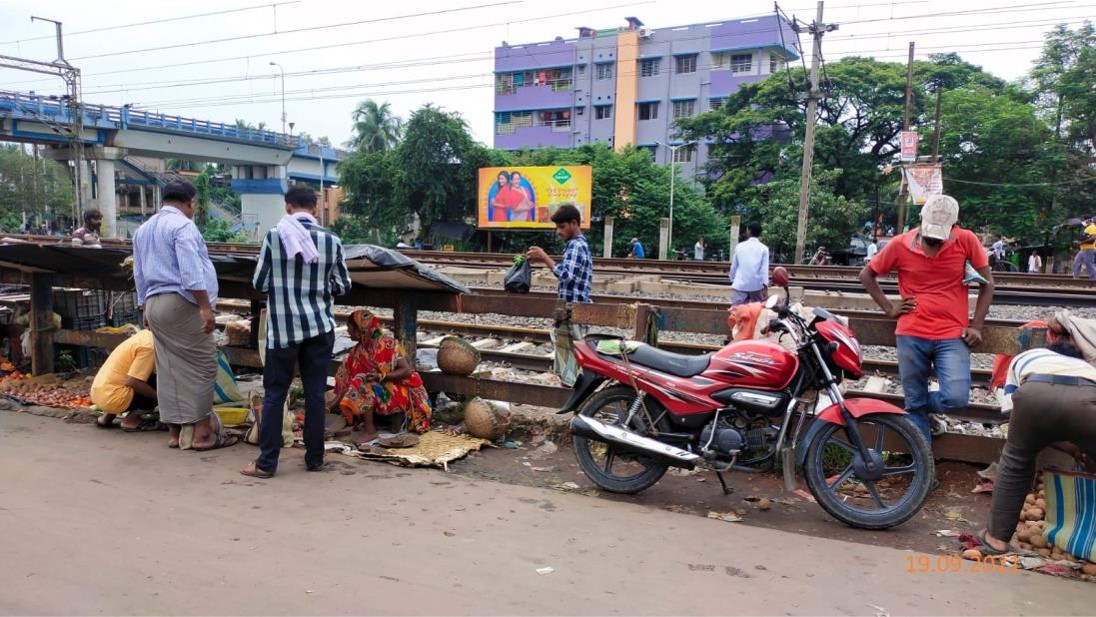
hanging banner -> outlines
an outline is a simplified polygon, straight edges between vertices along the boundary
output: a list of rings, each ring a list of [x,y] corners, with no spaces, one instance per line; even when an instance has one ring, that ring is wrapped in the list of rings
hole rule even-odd
[[[942,168],[940,164],[921,164],[904,166],[903,171],[914,204],[923,205],[929,196],[942,194],[943,188]]]
[[[918,133],[915,131],[902,131],[900,139],[901,151],[901,162],[913,162],[917,160],[918,140]]]
[[[581,227],[588,230],[590,226],[592,184],[592,166],[548,166],[544,167],[492,167],[479,169],[478,184],[478,229],[555,229],[550,217],[561,205],[574,205],[582,215]]]

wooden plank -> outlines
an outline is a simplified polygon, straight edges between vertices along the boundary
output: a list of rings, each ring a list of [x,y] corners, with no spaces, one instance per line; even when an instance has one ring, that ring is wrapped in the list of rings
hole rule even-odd
[[[422,377],[428,390],[432,392],[444,392],[495,400],[553,408],[562,407],[572,391],[567,388],[470,377],[457,377],[434,372],[422,373]]]
[[[515,353],[534,347],[533,343],[526,341],[522,341],[505,346],[498,351],[502,353]]]
[[[53,311],[53,275],[36,273],[31,276],[31,309],[30,320],[32,351],[32,371],[34,375],[42,375],[54,372],[54,334]]]

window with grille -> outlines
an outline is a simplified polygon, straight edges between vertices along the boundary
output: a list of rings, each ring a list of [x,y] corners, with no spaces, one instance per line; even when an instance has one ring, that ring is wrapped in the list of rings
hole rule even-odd
[[[778,54],[771,54],[770,59],[769,70],[770,74],[776,73],[783,69],[786,59]]]
[[[717,110],[723,105],[726,100],[725,98],[714,98],[709,100],[709,110]]]
[[[675,101],[673,104],[673,118],[675,119],[689,117],[693,116],[695,112],[695,100],[684,100],[682,101]]]
[[[692,162],[693,158],[693,146],[688,147],[680,147],[674,150],[673,155],[673,161],[676,163],[685,163]]]
[[[732,73],[740,74],[753,73],[752,64],[753,54],[733,54],[730,59],[730,68]]]
[[[697,55],[682,56],[675,57],[675,72],[678,74],[687,74],[696,72],[697,68]]]
[[[639,103],[639,120],[643,121],[648,120],[655,120],[658,116],[659,103],[656,102]]]
[[[645,59],[640,61],[640,73],[641,77],[650,77],[659,75],[660,71],[660,58],[652,58],[650,59]]]
[[[613,70],[612,72],[613,65],[610,63],[597,64],[597,80],[604,80],[611,79],[613,75]]]
[[[598,106],[594,108],[595,110],[595,119],[600,120],[605,119],[609,119],[612,117],[611,110],[612,110],[611,106]]]

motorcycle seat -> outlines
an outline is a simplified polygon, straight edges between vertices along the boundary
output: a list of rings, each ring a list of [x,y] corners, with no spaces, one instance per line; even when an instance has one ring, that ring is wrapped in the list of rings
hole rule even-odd
[[[709,366],[712,354],[696,355],[688,355],[669,352],[645,344],[641,344],[627,356],[630,363],[639,365],[679,377],[693,377],[705,371]],[[607,357],[619,360],[619,356],[603,354]]]

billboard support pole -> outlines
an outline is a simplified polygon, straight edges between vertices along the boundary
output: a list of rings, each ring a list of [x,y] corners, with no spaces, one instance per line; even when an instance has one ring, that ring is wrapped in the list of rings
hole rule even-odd
[[[604,218],[604,238],[603,257],[607,259],[612,257],[612,252],[614,232],[615,218],[610,216]]]

